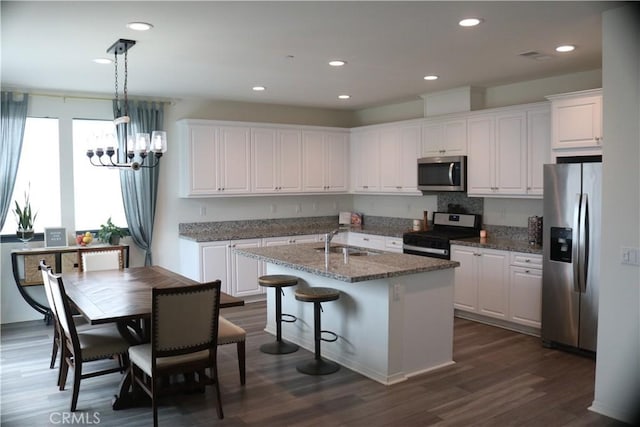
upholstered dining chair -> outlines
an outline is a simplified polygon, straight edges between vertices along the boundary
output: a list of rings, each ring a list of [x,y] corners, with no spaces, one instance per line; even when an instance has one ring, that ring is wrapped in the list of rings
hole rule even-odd
[[[59,347],[61,347],[61,339],[60,341],[61,333],[57,311],[54,302],[48,275],[49,271],[51,271],[51,267],[46,265],[44,258],[40,263],[39,267],[41,271],[46,298],[52,313],[52,320],[54,328],[50,369],[54,368]],[[73,321],[78,331],[88,326],[88,322],[80,315],[73,315]],[[58,377],[58,386],[60,383],[60,374]]]
[[[169,288],[152,288],[151,343],[136,345],[129,348],[130,372],[134,389],[139,387],[152,398],[153,425],[158,426],[158,401],[161,378],[173,375],[197,373],[197,382],[185,382],[179,386],[170,388],[174,391],[181,388],[200,387],[211,384],[215,387],[217,403],[216,410],[219,419],[224,419],[218,379],[217,358],[217,348],[221,282],[217,280],[209,283]],[[208,368],[211,376],[204,374]]]
[[[113,358],[115,356],[119,356],[118,360],[123,360],[128,367],[127,352],[129,344],[120,334],[115,325],[105,325],[88,327],[80,331],[76,328],[71,310],[70,304],[65,291],[62,277],[48,270],[47,274],[55,308],[58,314],[58,320],[61,332],[60,338],[61,358],[59,389],[64,390],[69,367],[73,368],[74,378],[70,410],[74,412],[76,410],[81,380],[101,375],[118,372],[122,372],[125,368],[119,365],[112,368],[106,368],[85,373],[83,367],[88,362]]]
[[[124,268],[125,264],[124,260],[125,254],[125,247],[122,246],[118,247],[110,247],[82,248],[78,250],[78,266],[80,272],[89,271],[94,271],[118,269]]]
[[[246,379],[246,365],[245,361],[246,357],[245,353],[246,331],[242,328],[238,326],[221,316],[220,315],[219,320],[218,340],[217,341],[218,345],[223,345],[236,343],[240,380],[241,385],[245,385]]]

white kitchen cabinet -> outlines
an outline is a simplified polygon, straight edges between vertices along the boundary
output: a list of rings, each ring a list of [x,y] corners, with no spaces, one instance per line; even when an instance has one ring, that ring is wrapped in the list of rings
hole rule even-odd
[[[379,151],[380,165],[380,190],[385,193],[413,193],[420,194],[417,189],[417,160],[419,156],[419,149],[421,130],[419,125],[416,124],[412,125],[403,125],[380,129]]]
[[[532,196],[537,196],[541,197],[543,194],[543,165],[550,163],[551,143],[551,115],[549,106],[541,106],[543,107],[531,109],[527,111],[527,183],[526,194]]]
[[[262,246],[265,247],[277,246],[293,244],[311,243],[319,241],[318,236],[319,235],[314,234],[310,235],[303,235],[283,236],[264,238],[262,240]]]
[[[303,130],[302,134],[303,144],[303,191],[308,192],[346,192],[348,188],[348,176],[347,176],[349,156],[348,133],[335,131]]]
[[[201,197],[227,195],[245,194],[250,192],[250,132],[249,127],[216,125],[195,121],[181,121],[180,126],[185,143],[181,145],[181,154],[184,161],[181,170],[181,195],[185,197]]]
[[[261,246],[261,239],[245,239],[237,241],[233,241],[229,244],[231,267],[231,295],[239,297],[243,297],[260,294],[264,293],[264,288],[258,284],[258,277],[262,276],[265,270],[263,262],[256,259],[237,254],[232,250],[235,248],[241,249],[246,248],[257,248]]]
[[[348,244],[351,246],[355,246],[369,249],[380,250],[385,250],[386,245],[384,236],[368,234],[361,233],[355,232],[350,232],[348,236]]]
[[[508,314],[509,268],[509,252],[488,249],[451,245],[451,259],[462,264],[455,270],[454,301],[454,307],[460,310],[474,312],[482,315],[500,319],[507,319]]]
[[[403,251],[403,240],[402,238],[392,237],[385,237],[385,250],[391,252],[398,253],[402,253]]]
[[[456,118],[454,119],[429,119],[422,125],[422,142],[421,155],[425,157],[450,156],[467,155],[467,123],[465,118]]]
[[[552,150],[558,150],[580,148],[601,148],[602,142],[602,89],[596,89],[557,95],[547,96],[547,99],[551,100],[552,120]]]
[[[509,303],[509,320],[513,322],[538,329],[541,328],[541,304],[542,282],[542,256],[537,254],[515,253],[511,253],[510,278]]]
[[[351,169],[352,190],[359,193],[376,192],[380,191],[380,132],[377,130],[370,129],[362,131],[354,131],[351,136],[351,153],[350,157]]]
[[[263,289],[258,285],[257,278],[263,274],[263,264],[257,260],[235,254],[232,249],[236,247],[240,248],[247,247],[260,247],[261,239],[245,239],[233,241],[196,242],[180,239],[180,273],[199,282],[208,282],[219,279],[221,283],[221,290],[231,295],[241,297],[264,294]]]
[[[251,128],[251,149],[252,193],[298,193],[302,191],[302,133],[300,129],[274,128]]]

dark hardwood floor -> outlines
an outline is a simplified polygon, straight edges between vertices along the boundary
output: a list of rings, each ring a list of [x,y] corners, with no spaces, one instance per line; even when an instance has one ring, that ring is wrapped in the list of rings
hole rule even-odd
[[[222,346],[219,352],[220,379],[225,420],[217,420],[211,388],[204,393],[165,398],[159,410],[160,425],[171,426],[413,426],[618,426],[625,425],[587,410],[592,401],[595,365],[593,360],[567,353],[543,348],[537,338],[461,319],[455,321],[454,365],[390,386],[384,386],[345,368],[332,375],[321,377],[306,376],[295,371],[295,362],[313,355],[304,349],[292,354],[277,356],[260,353],[258,347],[274,338],[263,331],[266,315],[264,303],[253,303],[244,307],[223,310],[223,315],[247,330],[247,385],[240,387],[234,345]],[[121,377],[117,374],[82,380],[78,408],[73,419],[68,413],[71,391],[69,378],[67,390],[61,392],[55,387],[57,371],[48,369],[53,328],[40,321],[3,325],[1,343],[1,426],[41,426],[62,424],[63,417],[67,417],[67,424],[113,426],[149,426],[152,420],[150,407],[113,411],[109,404]]]

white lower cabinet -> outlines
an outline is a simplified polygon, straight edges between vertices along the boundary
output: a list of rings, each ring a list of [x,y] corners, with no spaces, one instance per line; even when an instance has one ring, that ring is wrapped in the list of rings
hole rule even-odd
[[[246,248],[256,248],[261,247],[261,239],[250,239],[246,240],[233,241],[229,244],[231,267],[231,295],[241,297],[264,293],[264,288],[258,285],[258,278],[265,272],[263,262],[256,259],[237,254],[232,250],[235,248],[241,249]]]
[[[355,246],[369,249],[380,250],[385,250],[386,245],[384,236],[368,234],[360,233],[350,232],[348,236],[348,245]]]
[[[535,328],[541,328],[541,299],[542,277],[542,257],[538,255],[515,253],[511,253],[510,279],[509,300],[509,320],[516,323]]]
[[[501,320],[510,324],[517,324],[536,329],[540,328],[541,309],[542,255],[463,246],[451,245],[451,259],[460,262],[460,267],[455,269],[455,285],[454,308],[462,311]]]
[[[508,314],[508,273],[509,257],[508,252],[470,247],[451,245],[451,259],[462,264],[455,271],[455,286],[454,307],[461,310],[468,311],[496,318],[506,319]]]

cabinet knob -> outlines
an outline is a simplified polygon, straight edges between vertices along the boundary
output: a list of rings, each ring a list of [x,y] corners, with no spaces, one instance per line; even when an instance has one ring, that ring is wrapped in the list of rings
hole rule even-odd
[[[530,262],[530,259],[525,259],[525,262],[528,263]]]
[[[368,241],[371,239],[367,238],[363,238],[364,241]]]
[[[396,186],[396,189],[402,189],[402,186]]]
[[[528,274],[530,273],[530,270],[525,270],[525,273]]]

